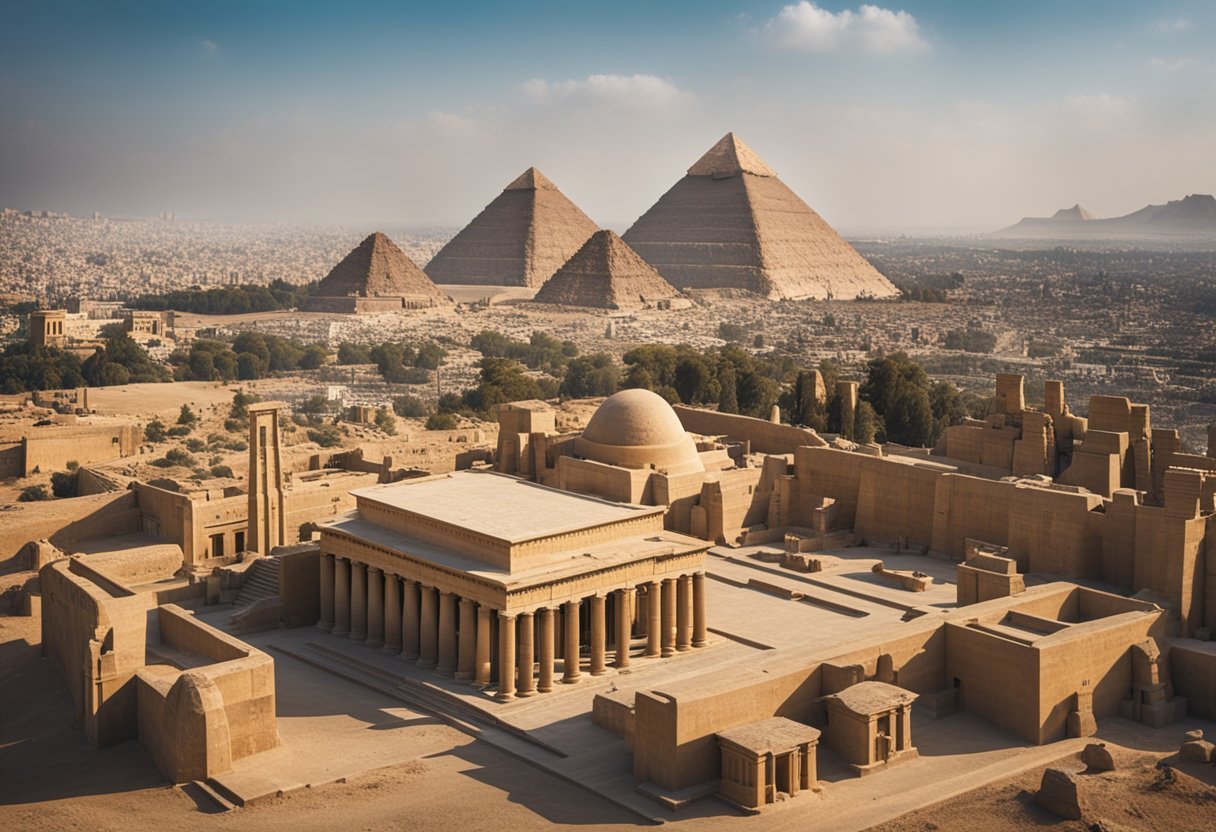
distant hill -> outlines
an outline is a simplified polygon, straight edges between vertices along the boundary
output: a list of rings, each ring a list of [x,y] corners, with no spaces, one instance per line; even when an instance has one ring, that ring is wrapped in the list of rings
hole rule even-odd
[[[1195,194],[1161,205],[1151,205],[1125,216],[1099,219],[1079,205],[1060,210],[1050,217],[1027,217],[1010,227],[994,232],[990,236],[1004,238],[1089,239],[1139,238],[1166,235],[1194,237],[1199,236],[1216,236],[1216,198],[1211,195]]]

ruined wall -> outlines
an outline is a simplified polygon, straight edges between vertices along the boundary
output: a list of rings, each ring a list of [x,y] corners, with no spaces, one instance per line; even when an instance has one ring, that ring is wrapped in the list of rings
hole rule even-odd
[[[38,472],[46,473],[64,469],[70,460],[83,465],[127,457],[138,453],[142,429],[135,425],[87,425],[65,426],[52,425],[33,429],[37,432],[23,437],[23,477]]]
[[[735,414],[730,414],[677,404],[672,406],[686,431],[707,436],[724,436],[731,442],[750,442],[751,452],[778,454],[790,453],[800,446],[825,446],[826,442],[814,431],[810,429],[775,423],[762,419]]]
[[[136,737],[136,705],[135,674],[144,663],[148,610],[155,605],[155,598],[145,594],[133,594],[89,569],[78,557],[53,562],[39,571],[43,598],[42,633],[44,655],[59,668],[71,693],[76,717],[80,719],[92,745],[104,747]]]
[[[212,660],[183,672],[164,665],[149,666],[139,672],[137,687],[139,738],[163,773],[175,783],[201,779],[229,770],[235,761],[278,746],[273,665],[271,657],[198,620],[182,608],[167,604],[156,611],[161,643],[179,652]]]
[[[46,539],[64,551],[72,551],[81,540],[130,534],[140,531],[139,514],[135,494],[129,490],[62,500],[14,504],[0,515],[0,566],[14,557],[29,540]]]

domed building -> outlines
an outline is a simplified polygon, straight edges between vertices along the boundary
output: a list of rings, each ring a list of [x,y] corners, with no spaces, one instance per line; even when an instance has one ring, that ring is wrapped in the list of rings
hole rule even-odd
[[[649,389],[626,389],[604,399],[580,433],[559,433],[553,407],[538,400],[505,404],[499,410],[500,428],[495,470],[570,491],[624,503],[666,507],[665,528],[715,542],[734,540],[747,528],[761,524],[769,517],[774,494],[788,470],[787,450],[802,445],[823,445],[823,441],[812,431],[749,417],[671,404]]]
[[[698,454],[697,446],[670,405],[654,392],[643,389],[628,389],[610,396],[597,410],[582,433],[575,441],[575,453],[582,458],[607,465],[636,470],[651,470],[670,475],[704,472],[705,466]]]

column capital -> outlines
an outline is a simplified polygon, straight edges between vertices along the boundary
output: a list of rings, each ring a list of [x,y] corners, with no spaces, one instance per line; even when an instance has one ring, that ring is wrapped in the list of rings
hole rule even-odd
[[[380,574],[384,571],[378,567],[372,566],[369,565],[367,568],[369,573],[375,573]]]

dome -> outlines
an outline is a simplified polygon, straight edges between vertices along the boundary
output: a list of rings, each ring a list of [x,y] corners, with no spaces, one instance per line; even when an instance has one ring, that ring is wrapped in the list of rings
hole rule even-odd
[[[602,403],[575,444],[576,453],[590,460],[633,469],[653,469],[670,474],[690,473],[704,470],[693,440],[685,430],[671,406],[660,396],[645,389],[627,389],[612,395]]]

